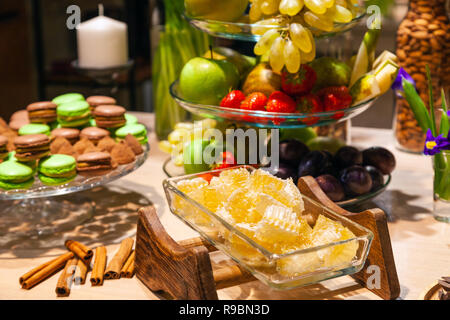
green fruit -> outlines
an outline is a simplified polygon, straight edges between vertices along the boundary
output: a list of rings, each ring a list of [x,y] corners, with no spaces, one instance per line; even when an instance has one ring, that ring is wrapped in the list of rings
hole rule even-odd
[[[210,165],[204,162],[203,156],[203,152],[210,143],[209,141],[201,139],[192,140],[192,141],[186,145],[183,151],[183,155],[184,169],[186,174],[192,174],[210,170]]]
[[[308,148],[312,151],[317,151],[315,150],[322,151],[328,151],[333,154],[335,154],[341,147],[345,146],[345,142],[341,140],[336,138],[326,137],[317,137],[307,142],[307,144]]]
[[[242,87],[243,92],[246,96],[254,92],[260,92],[264,93],[268,98],[272,92],[277,91],[281,89],[281,76],[273,72],[269,65],[266,63],[260,63],[249,73]]]
[[[309,141],[317,137],[317,135],[314,129],[312,128],[299,128],[295,129],[280,129],[280,141],[291,139],[293,139],[297,140],[306,144]]]
[[[256,58],[243,55],[236,51],[232,49],[224,47],[216,47],[212,49],[212,58],[216,60],[226,60],[234,64],[238,70],[241,80],[245,79],[250,70],[256,65]],[[207,51],[203,56],[203,57],[207,58],[211,58],[211,51]]]
[[[248,0],[225,0],[227,1],[219,0],[185,0],[185,8],[188,15],[193,17],[205,19],[209,19],[221,21],[234,21],[240,18],[244,13],[248,5]]]
[[[350,80],[351,70],[349,66],[345,63],[333,58],[329,57],[321,57],[311,62],[310,65],[315,71],[317,75],[317,80],[314,89],[318,90],[322,88],[333,86],[347,86]]]
[[[226,60],[219,60],[209,59],[201,57],[197,57],[192,59],[186,63],[181,72],[180,77],[180,89],[184,99],[196,103],[210,105],[219,105],[223,97],[238,86],[239,82],[239,74],[237,68],[231,63]]]
[[[371,99],[379,95],[381,91],[375,76],[367,74],[360,78],[350,89],[350,93],[353,99],[353,104],[360,103]]]

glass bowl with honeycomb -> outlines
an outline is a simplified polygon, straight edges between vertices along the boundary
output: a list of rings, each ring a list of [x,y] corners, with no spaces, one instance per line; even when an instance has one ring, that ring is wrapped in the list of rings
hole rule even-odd
[[[362,269],[368,254],[373,237],[372,232],[302,194],[291,179],[282,180],[261,169],[255,169],[249,165],[166,179],[163,184],[171,212],[215,246],[253,274],[258,279],[269,286],[279,289],[289,289],[304,286],[344,275],[356,273]]]

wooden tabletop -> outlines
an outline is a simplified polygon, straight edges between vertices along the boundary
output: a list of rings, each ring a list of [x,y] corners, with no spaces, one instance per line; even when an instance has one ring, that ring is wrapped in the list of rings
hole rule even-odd
[[[450,225],[435,221],[432,216],[432,171],[430,158],[401,152],[395,149],[392,131],[379,129],[352,128],[352,145],[362,148],[378,145],[388,148],[396,155],[397,167],[393,174],[392,182],[386,191],[372,202],[359,209],[378,207],[384,210],[388,215],[390,232],[401,289],[401,299],[415,299],[441,276],[450,275]],[[81,194],[92,199],[96,207],[94,218],[102,224],[82,225],[62,236],[66,237],[73,232],[95,233],[96,243],[107,244],[108,253],[112,256],[123,238],[132,235],[135,229],[135,209],[150,203],[156,207],[163,225],[175,240],[181,240],[198,235],[170,213],[163,190],[162,182],[166,177],[162,169],[162,163],[169,157],[158,149],[155,135],[150,133],[151,149],[149,159],[141,168],[127,176],[106,186]],[[54,275],[31,290],[24,290],[20,288],[18,280],[20,276],[37,265],[62,252],[61,248],[40,250],[18,248],[0,251],[0,299],[56,299],[55,288],[58,276]],[[358,285],[350,277],[346,276],[303,288],[286,291],[275,291],[257,281],[219,291],[219,299],[379,299],[375,295]],[[88,284],[72,288],[70,297],[57,299],[158,299],[159,297],[147,289],[135,276],[131,279],[107,280],[102,287],[92,287]],[[151,128],[153,125],[153,114],[136,113],[140,120]],[[117,223],[117,221],[128,221],[128,223]]]

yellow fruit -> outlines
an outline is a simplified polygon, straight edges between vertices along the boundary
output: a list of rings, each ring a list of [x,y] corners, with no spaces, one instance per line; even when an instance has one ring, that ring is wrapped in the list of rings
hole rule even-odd
[[[312,241],[315,246],[323,245],[334,242],[355,238],[355,235],[347,228],[338,222],[332,220],[320,214],[312,231]],[[350,263],[355,255],[359,246],[356,240],[344,244],[330,247],[319,251],[318,254],[322,261],[324,266],[329,267],[336,267],[341,265]]]

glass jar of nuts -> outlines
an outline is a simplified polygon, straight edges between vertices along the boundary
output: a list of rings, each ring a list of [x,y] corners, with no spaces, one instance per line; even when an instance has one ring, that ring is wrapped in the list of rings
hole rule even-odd
[[[428,102],[428,88],[426,74],[426,64],[431,70],[435,104],[440,105],[440,91],[442,87],[448,92],[450,85],[450,33],[449,20],[446,10],[446,0],[409,0],[409,10],[399,27],[397,35],[397,54],[400,66],[408,72],[416,82],[417,89],[423,101]],[[425,136],[414,117],[413,113],[405,99],[399,97],[396,102],[396,112],[394,129],[398,147],[402,150],[419,153],[423,151]]]

